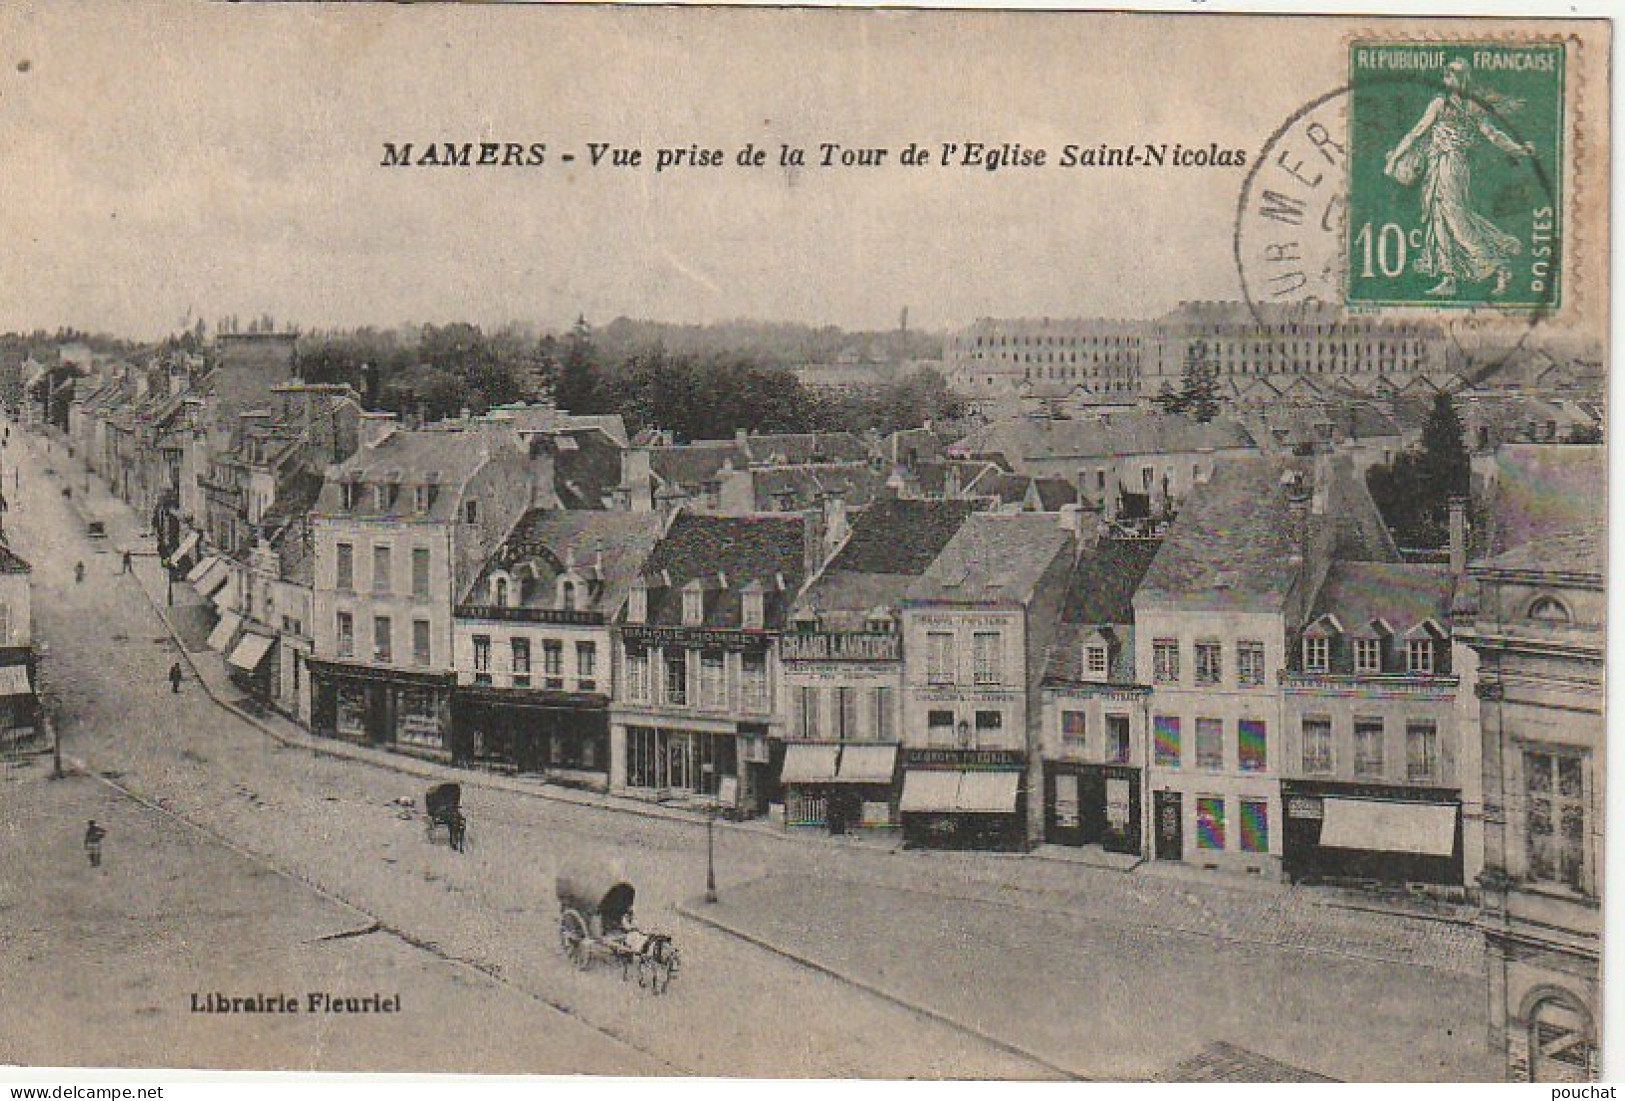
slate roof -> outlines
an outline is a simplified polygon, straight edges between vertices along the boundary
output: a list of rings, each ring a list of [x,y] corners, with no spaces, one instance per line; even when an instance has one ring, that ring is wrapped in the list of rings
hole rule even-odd
[[[854,573],[916,576],[924,572],[977,508],[975,502],[956,500],[904,500],[884,499],[875,502],[852,522],[850,536],[825,569],[825,573]]]
[[[784,511],[817,507],[826,495],[837,494],[850,506],[861,507],[872,501],[884,486],[882,475],[867,466],[806,465],[789,467],[757,468],[750,469],[755,508],[759,511]]]
[[[1175,601],[1221,607],[1279,607],[1300,571],[1307,530],[1307,506],[1292,508],[1291,491],[1281,480],[1289,465],[1248,457],[1219,464],[1209,484],[1191,497],[1169,530],[1140,590],[1145,597],[1161,602]]]
[[[1448,631],[1455,580],[1446,567],[1434,565],[1338,561],[1334,562],[1313,605],[1311,621],[1327,614],[1335,616],[1350,636],[1368,635],[1368,626],[1375,620],[1383,620],[1395,634],[1401,635],[1430,618]]]
[[[495,571],[530,564],[518,573],[521,607],[554,607],[556,581],[573,555],[574,568],[587,578],[595,610],[612,613],[623,603],[628,586],[641,572],[663,531],[663,518],[656,513],[533,508],[525,513],[487,561],[459,603],[485,605],[488,581]]]
[[[489,444],[483,432],[436,429],[411,430],[398,428],[376,446],[364,448],[330,470],[316,510],[327,515],[382,516],[415,514],[411,486],[432,483],[438,487],[432,505],[422,519],[443,521],[453,518],[460,505],[461,489],[488,459]],[[344,509],[342,484],[348,480],[367,486],[397,475],[401,489],[396,503],[377,509],[371,489],[362,490],[354,508]]]
[[[650,464],[652,472],[668,486],[680,486],[692,489],[717,480],[724,463],[731,463],[735,469],[741,469],[749,465],[748,455],[732,441],[704,441],[685,445],[663,446],[650,448]]]
[[[681,586],[698,578],[706,588],[704,628],[737,629],[742,621],[742,589],[755,581],[766,587],[765,628],[778,629],[785,622],[790,602],[803,581],[805,566],[805,521],[801,515],[712,516],[679,512],[647,561],[643,577],[651,581],[647,623],[657,625],[682,626]]]
[[[909,602],[983,603],[1027,603],[1057,555],[1066,552],[1073,537],[1051,515],[1034,513],[982,513],[971,514],[926,571],[910,586],[905,596]]]
[[[533,446],[546,447],[554,456],[555,482],[560,500],[566,508],[589,509],[605,509],[607,499],[619,485],[621,474],[621,450],[611,438],[597,428],[578,428],[539,438]],[[571,441],[561,447],[561,440]]]
[[[1075,624],[1107,624],[1124,625],[1133,623],[1133,596],[1146,576],[1162,545],[1162,541],[1155,539],[1121,539],[1108,537],[1101,539],[1081,557],[1071,576],[1062,617],[1064,622]]]
[[[1472,542],[1473,557],[1496,557],[1525,544],[1536,544],[1557,533],[1593,524],[1601,511],[1607,487],[1606,452],[1602,445],[1528,445],[1501,446],[1494,458],[1493,479],[1477,511]]]
[[[866,462],[870,456],[870,449],[858,436],[849,432],[824,432],[751,435],[744,440],[750,461],[778,465],[797,465],[813,463],[855,463]]]
[[[1213,450],[1250,449],[1257,445],[1239,421],[1221,417],[1205,424],[1183,416],[1124,409],[1106,416],[1060,419],[1007,418],[980,429],[950,449],[950,454],[976,454],[999,452],[1009,457],[1018,469],[1024,462],[1077,458],[1107,458],[1125,455],[1186,453]]]
[[[1579,526],[1547,533],[1537,541],[1525,543],[1493,558],[1473,563],[1475,569],[1527,572],[1589,574],[1601,579],[1606,573],[1608,547],[1606,523],[1599,512]]]

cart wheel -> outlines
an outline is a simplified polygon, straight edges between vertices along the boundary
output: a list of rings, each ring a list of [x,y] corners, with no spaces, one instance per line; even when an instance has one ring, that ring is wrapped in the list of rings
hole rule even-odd
[[[578,912],[566,909],[561,914],[559,927],[560,945],[567,959],[576,969],[585,970],[590,962],[588,947],[586,943],[587,933],[586,923]]]

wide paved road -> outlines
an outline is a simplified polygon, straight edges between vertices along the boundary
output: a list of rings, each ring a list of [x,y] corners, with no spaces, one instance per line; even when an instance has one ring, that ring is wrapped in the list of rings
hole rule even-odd
[[[708,1075],[1049,1076],[1049,1067],[679,916],[675,905],[700,893],[706,869],[703,827],[480,788],[464,792],[472,822],[470,851],[460,856],[425,840],[420,822],[402,819],[391,801],[424,785],[386,769],[285,748],[212,702],[192,683],[176,698],[163,678],[176,654],[162,624],[132,579],[118,575],[120,537],[95,550],[83,539],[47,465],[69,472],[82,493],[84,468],[13,430],[3,477],[22,465],[21,505],[5,517],[12,544],[35,564],[36,633],[50,644],[45,676],[59,704],[68,755],[361,912],[446,966],[413,971],[411,997],[431,1001],[473,970],[622,1042],[625,1054]],[[1423,1078],[1486,1074],[1482,962],[1460,939],[1421,922],[1326,909],[1300,895],[1183,884],[1054,862],[975,854],[894,854],[857,845],[787,842],[755,830],[718,830],[719,913],[824,959],[848,959],[878,986],[1082,1073],[1150,1071],[1219,1038],[1340,1077]],[[565,863],[617,867],[640,889],[639,918],[675,933],[686,966],[670,998],[651,999],[603,969],[578,974],[563,963],[556,944],[552,876]],[[931,921],[915,921],[896,896],[837,891],[821,911],[786,915],[760,903],[764,877],[784,884],[837,882],[926,893]],[[1065,942],[1012,938],[1009,904],[1066,914]],[[1090,959],[1148,959],[1159,980],[1136,986],[1130,969],[1108,989],[1086,994]],[[544,1044],[523,1067],[537,1071],[616,1071],[589,1054],[563,1062]],[[1245,1005],[1218,965],[1205,975],[1202,960],[1247,946]],[[1098,1032],[1125,1037],[1132,1057],[1106,1059],[1069,1037]],[[1350,1005],[1346,984],[1354,974],[1381,998]],[[1422,1063],[1393,1023],[1396,1017],[1421,1035]],[[447,1025],[477,1037],[488,1025],[474,1017]],[[250,924],[239,936],[246,957],[261,947]],[[1189,982],[1178,982],[1165,961],[1188,960]],[[90,567],[86,583],[74,585],[71,567],[80,558]],[[1164,1012],[1169,996],[1185,998],[1177,1015]],[[996,905],[957,907],[955,896]],[[858,937],[863,951],[833,951]],[[977,974],[1021,980],[978,983]]]

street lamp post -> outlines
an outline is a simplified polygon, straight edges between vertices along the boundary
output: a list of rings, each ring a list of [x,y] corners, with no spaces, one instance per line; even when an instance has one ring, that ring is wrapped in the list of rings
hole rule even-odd
[[[716,816],[714,810],[707,818],[707,880],[705,896],[706,903],[713,904],[718,901],[718,894],[716,885],[714,851],[714,831]]]

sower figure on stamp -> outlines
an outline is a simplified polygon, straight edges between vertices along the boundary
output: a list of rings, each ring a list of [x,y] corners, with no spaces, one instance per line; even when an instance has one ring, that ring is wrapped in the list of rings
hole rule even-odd
[[[1505,294],[1511,279],[1510,257],[1520,254],[1521,242],[1469,208],[1471,174],[1467,155],[1479,135],[1515,158],[1534,155],[1533,143],[1516,141],[1497,126],[1486,109],[1493,105],[1509,111],[1518,105],[1486,93],[1469,92],[1467,63],[1457,59],[1447,66],[1444,75],[1445,94],[1435,97],[1411,131],[1405,135],[1387,156],[1383,172],[1405,186],[1413,184],[1423,163],[1422,201],[1425,236],[1423,251],[1416,261],[1417,270],[1440,279],[1427,293],[1442,296],[1457,294],[1458,280],[1483,281],[1494,277],[1493,295]]]
[[[101,866],[101,845],[108,832],[98,825],[95,820],[89,820],[83,843],[91,867],[95,868]]]

